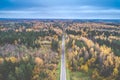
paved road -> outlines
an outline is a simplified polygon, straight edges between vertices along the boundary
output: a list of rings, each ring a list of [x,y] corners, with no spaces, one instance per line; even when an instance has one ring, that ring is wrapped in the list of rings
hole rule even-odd
[[[66,67],[65,54],[65,38],[63,34],[62,41],[62,49],[61,62],[61,67],[60,80],[66,80]]]

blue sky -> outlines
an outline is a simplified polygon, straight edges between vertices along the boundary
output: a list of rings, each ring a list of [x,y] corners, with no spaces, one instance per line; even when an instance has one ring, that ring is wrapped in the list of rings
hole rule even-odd
[[[65,19],[120,19],[120,0],[0,0],[0,18],[48,18]]]

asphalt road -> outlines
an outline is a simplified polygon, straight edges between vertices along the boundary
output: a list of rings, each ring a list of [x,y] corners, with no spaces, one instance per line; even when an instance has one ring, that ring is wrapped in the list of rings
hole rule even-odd
[[[66,80],[66,67],[65,54],[65,38],[63,34],[62,41],[62,48],[61,61],[61,67],[60,80]]]

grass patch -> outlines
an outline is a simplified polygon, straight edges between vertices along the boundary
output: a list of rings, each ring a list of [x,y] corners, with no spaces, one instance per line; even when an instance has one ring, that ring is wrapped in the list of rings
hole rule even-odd
[[[65,51],[66,55],[65,53],[66,59],[65,57],[66,61],[66,76],[67,80],[70,80],[70,71],[67,66],[68,65],[67,54],[68,52],[66,47]]]
[[[58,65],[57,72],[57,80],[60,80],[60,74],[61,64],[61,60],[60,60]]]
[[[70,79],[73,80],[91,80],[90,76],[87,74],[83,72],[71,72],[70,75],[71,76]]]
[[[66,69],[66,74],[67,80],[70,80],[70,71],[67,67]]]

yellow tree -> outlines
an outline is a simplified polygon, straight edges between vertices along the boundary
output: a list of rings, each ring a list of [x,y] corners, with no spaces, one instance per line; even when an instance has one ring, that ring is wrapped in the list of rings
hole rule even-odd
[[[86,71],[84,72],[88,72],[88,68],[89,69],[87,64],[81,66],[81,70]]]
[[[43,60],[41,58],[37,57],[35,59],[35,63],[38,65],[43,65]]]
[[[113,71],[113,76],[117,76],[119,72],[117,68],[114,68]]]
[[[4,59],[2,58],[0,58],[0,63],[1,65],[4,61]]]

